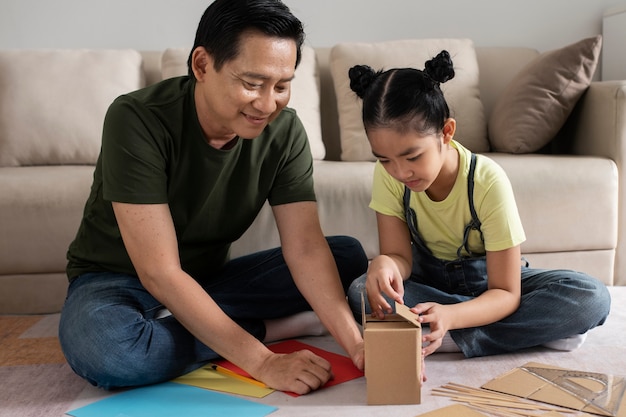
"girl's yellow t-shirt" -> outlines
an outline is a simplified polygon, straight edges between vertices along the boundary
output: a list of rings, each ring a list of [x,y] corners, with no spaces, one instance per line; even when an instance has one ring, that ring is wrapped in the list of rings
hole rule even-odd
[[[483,254],[487,251],[500,251],[519,245],[526,239],[510,182],[503,169],[492,160],[483,155],[477,155],[477,161],[474,177],[474,204],[484,238],[484,245],[478,231],[472,230],[469,236],[469,248],[475,254]],[[471,152],[456,141],[451,141],[452,146],[459,151],[459,171],[453,188],[445,200],[437,202],[431,200],[425,192],[411,192],[410,206],[416,211],[418,230],[420,235],[435,257],[444,260],[453,260],[457,258],[457,249],[462,245],[464,228],[472,220],[469,207],[467,182],[471,156]],[[380,214],[398,217],[406,222],[403,205],[404,184],[390,176],[381,163],[376,162],[370,207]],[[468,256],[464,248],[461,255]]]

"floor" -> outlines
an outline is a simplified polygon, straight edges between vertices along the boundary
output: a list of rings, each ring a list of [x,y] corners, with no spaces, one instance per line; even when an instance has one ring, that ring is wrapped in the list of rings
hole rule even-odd
[[[531,361],[583,371],[622,375],[626,375],[626,287],[610,287],[613,298],[612,311],[605,325],[592,330],[585,344],[574,352],[559,352],[546,349],[534,349],[518,353],[481,358],[465,359],[461,354],[443,353],[429,356],[426,361],[426,373],[428,380],[422,388],[422,402],[418,405],[384,406],[366,406],[366,380],[361,378],[296,398],[277,391],[264,398],[251,400],[278,407],[271,417],[347,416],[372,417],[381,416],[412,417],[453,404],[449,398],[433,395],[432,390],[450,382],[477,387],[508,371]],[[74,375],[59,355],[58,342],[55,337],[58,315],[32,318],[26,317],[10,331],[0,336],[0,417],[62,416],[65,412],[116,394],[96,389]],[[314,346],[334,352],[344,354],[329,336],[299,339]]]

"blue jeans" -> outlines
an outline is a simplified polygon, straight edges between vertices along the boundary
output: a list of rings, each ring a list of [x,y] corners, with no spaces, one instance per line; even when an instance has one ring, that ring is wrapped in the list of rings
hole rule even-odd
[[[479,327],[451,330],[450,335],[466,357],[474,357],[505,353],[539,345],[578,334],[582,334],[604,322],[610,310],[610,295],[605,285],[596,279],[578,272],[567,270],[545,270],[522,267],[521,274],[522,286],[521,306],[511,315],[497,322]],[[463,271],[463,267],[458,267],[453,271],[432,278],[440,281],[439,288],[434,287],[419,276],[413,275],[404,282],[405,293],[404,300],[405,304],[411,307],[421,302],[436,302],[442,304],[452,304],[469,300],[487,289],[487,282],[485,277],[473,273],[472,269]],[[348,291],[348,299],[352,310],[357,320],[361,321],[361,294],[365,289],[366,274],[352,283]],[[455,291],[446,291],[445,287],[457,290],[463,288],[469,290],[464,294],[460,294]],[[366,305],[366,312],[370,312],[369,305]]]
[[[74,371],[94,385],[107,389],[151,384],[170,380],[193,370],[218,357],[216,353],[198,340],[172,316],[155,318],[164,307],[144,289],[137,277],[111,272],[84,274],[71,282],[61,316],[59,336],[64,355]],[[265,335],[264,320],[287,316],[312,309],[295,286],[279,247],[231,260],[222,268],[199,282],[207,292],[234,321],[261,341]],[[345,292],[353,280],[367,270],[367,258],[359,241],[345,236],[334,236],[327,239],[336,262]]]

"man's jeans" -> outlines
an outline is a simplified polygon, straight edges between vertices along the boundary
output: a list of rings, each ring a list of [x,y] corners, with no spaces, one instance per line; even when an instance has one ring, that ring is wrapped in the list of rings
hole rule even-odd
[[[610,310],[610,295],[605,285],[596,279],[578,272],[566,270],[544,270],[522,267],[522,294],[520,307],[511,315],[495,323],[479,327],[451,330],[450,335],[466,357],[484,356],[514,351],[539,345],[578,334],[582,334],[604,322]],[[454,271],[453,278],[447,277],[448,285],[454,288],[464,287],[476,290],[477,286],[484,286],[473,295],[461,295],[440,289],[412,277],[404,282],[405,293],[404,303],[411,307],[419,303],[432,302],[443,304],[452,304],[466,301],[486,290],[486,279],[479,278],[480,282],[463,275],[462,271]],[[365,291],[365,274],[352,284],[348,292],[348,297],[353,314],[360,322],[361,310],[361,293]],[[368,304],[365,311],[370,312]]]
[[[145,385],[169,380],[191,371],[218,357],[211,349],[197,340],[172,316],[156,318],[163,306],[144,289],[137,277],[114,273],[88,273],[71,282],[61,317],[59,336],[66,359],[76,373],[94,385],[108,389],[118,387]],[[266,335],[263,320],[288,316],[312,309],[296,287],[286,265],[280,247],[234,259],[201,283],[207,292],[234,321],[260,340]],[[359,242],[351,237],[335,236],[327,239],[336,262],[345,292],[354,279],[363,274],[367,268],[367,258]]]

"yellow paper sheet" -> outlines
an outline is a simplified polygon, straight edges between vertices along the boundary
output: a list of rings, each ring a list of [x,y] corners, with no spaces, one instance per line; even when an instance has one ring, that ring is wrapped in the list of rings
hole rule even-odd
[[[264,397],[274,391],[273,389],[260,387],[231,377],[218,372],[212,369],[210,364],[189,373],[171,381],[173,382],[190,385],[202,388],[224,392],[248,396],[258,398]]]

